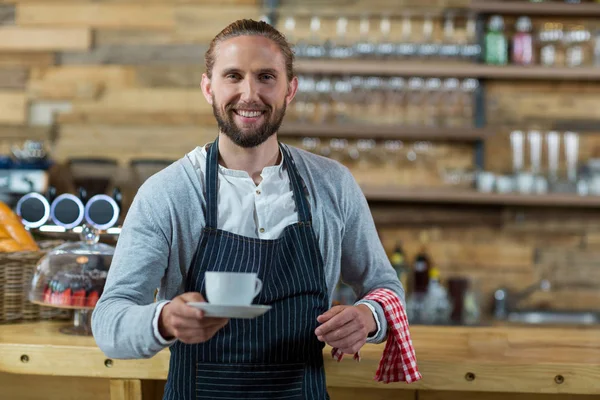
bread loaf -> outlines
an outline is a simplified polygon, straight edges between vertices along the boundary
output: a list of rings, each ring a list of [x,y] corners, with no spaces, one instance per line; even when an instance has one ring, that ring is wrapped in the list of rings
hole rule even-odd
[[[25,228],[21,222],[20,218],[4,203],[0,201],[0,252],[33,251],[38,251],[39,247],[29,232]]]

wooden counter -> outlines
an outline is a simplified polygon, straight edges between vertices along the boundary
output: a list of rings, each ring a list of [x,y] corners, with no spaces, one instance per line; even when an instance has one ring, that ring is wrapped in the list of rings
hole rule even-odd
[[[420,400],[435,392],[432,399],[450,398],[463,392],[458,398],[482,398],[465,392],[494,392],[553,394],[600,394],[600,329],[586,328],[480,327],[435,327],[413,326],[411,330],[420,370],[424,377],[422,381],[409,385],[404,383],[386,384],[377,383],[373,379],[384,345],[366,345],[362,351],[363,360],[358,364],[349,357],[340,363],[333,362],[329,356],[329,348],[325,348],[327,379],[333,399],[338,398],[414,399],[418,390]],[[161,383],[166,379],[170,352],[166,350],[148,360],[125,360],[109,359],[100,351],[91,337],[74,337],[57,332],[62,323],[40,322],[0,326],[0,391],[11,390],[10,383],[37,382],[26,390],[35,390],[40,384],[61,378],[76,381],[84,388],[85,378],[97,385],[104,381],[111,399],[143,399],[156,399],[160,398]],[[54,398],[46,390],[44,398]],[[80,397],[65,397],[63,391],[61,399]]]

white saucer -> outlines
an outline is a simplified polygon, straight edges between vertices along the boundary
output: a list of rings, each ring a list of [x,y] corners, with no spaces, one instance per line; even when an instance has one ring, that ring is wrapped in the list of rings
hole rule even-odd
[[[204,311],[205,316],[211,317],[230,318],[250,319],[255,318],[265,313],[273,307],[266,305],[237,306],[231,305],[219,305],[202,302],[189,302],[186,304]]]

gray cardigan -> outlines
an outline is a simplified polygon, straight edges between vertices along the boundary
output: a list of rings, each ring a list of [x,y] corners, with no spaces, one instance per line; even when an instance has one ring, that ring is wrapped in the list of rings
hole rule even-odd
[[[151,357],[166,347],[153,335],[152,322],[158,304],[166,299],[171,299],[184,292],[185,277],[197,247],[204,224],[205,203],[202,184],[197,171],[187,155],[146,180],[139,190],[126,217],[116,248],[104,291],[92,315],[92,328],[94,337],[99,347],[108,357],[124,359]],[[330,300],[341,273],[342,280],[351,286],[359,299],[375,288],[388,288],[397,293],[404,303],[404,291],[380,241],[365,197],[348,169],[338,162],[292,147],[288,146],[301,176],[307,187],[313,222],[313,226],[324,262],[325,273]],[[369,300],[377,314],[381,330],[368,342],[381,343],[387,338],[387,326],[381,306]],[[153,302],[155,289],[159,289],[157,302]]]

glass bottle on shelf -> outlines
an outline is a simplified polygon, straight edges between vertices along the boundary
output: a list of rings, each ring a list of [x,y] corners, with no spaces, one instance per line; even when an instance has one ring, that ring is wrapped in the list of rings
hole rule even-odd
[[[289,43],[292,43],[293,48],[295,56],[299,58],[305,57],[303,53],[304,49],[301,47],[302,43],[297,41],[296,34],[295,35],[296,21],[293,16],[289,16],[285,18],[283,32],[287,39]]]
[[[435,42],[433,35],[434,29],[434,23],[432,17],[429,15],[425,15],[423,23],[423,30],[421,42],[418,46],[418,51],[419,57],[427,59],[439,56],[440,46],[439,44]]]
[[[309,42],[306,47],[305,55],[309,58],[321,58],[325,57],[326,53],[326,49],[323,41],[320,37],[321,21],[318,16],[313,16],[310,21],[310,37]]]
[[[454,16],[452,13],[448,13],[445,18],[443,30],[443,43],[440,48],[440,56],[444,58],[453,59],[453,60],[459,57],[460,51],[460,47],[457,40],[456,35],[454,23]]]
[[[331,58],[340,59],[345,59],[353,57],[354,51],[353,46],[350,45],[348,41],[347,34],[348,19],[344,17],[337,18],[336,27],[336,39],[330,43],[329,54]]]
[[[534,61],[533,56],[534,51],[533,46],[532,26],[531,19],[525,16],[518,18],[516,25],[516,31],[512,41],[512,63],[516,65],[532,65]]]
[[[485,36],[485,63],[493,65],[506,65],[508,61],[507,58],[507,53],[508,49],[507,42],[504,31],[504,21],[503,16],[495,15],[490,18],[488,25],[488,30]]]
[[[368,58],[372,57],[375,53],[375,46],[370,35],[370,22],[368,16],[364,16],[360,19],[359,30],[359,39],[355,46],[354,52],[358,57],[363,58]]]
[[[409,270],[406,264],[406,256],[403,249],[400,240],[396,244],[395,248],[390,260],[393,267],[405,291],[409,290],[408,289],[408,278]]]
[[[429,238],[426,232],[421,232],[420,239],[421,247],[414,260],[413,275],[413,293],[426,294],[429,284],[431,264],[431,260],[427,250]]]
[[[413,57],[417,54],[417,47],[413,40],[412,33],[412,29],[411,18],[409,14],[404,14],[402,21],[402,30],[401,37],[396,49],[396,54],[399,58],[404,59],[409,59]]]
[[[385,58],[391,58],[394,54],[394,45],[391,38],[391,22],[389,17],[383,16],[380,22],[380,37],[376,49],[376,53],[378,57]]]
[[[365,82],[367,91],[366,107],[366,116],[370,124],[375,125],[382,123],[382,113],[384,109],[385,101],[385,95],[383,88],[382,79],[379,77],[368,77]]]
[[[477,61],[481,53],[481,47],[477,40],[476,27],[476,20],[474,14],[469,14],[466,24],[466,35],[465,42],[461,45],[460,50],[460,54],[463,60],[473,62]]]

